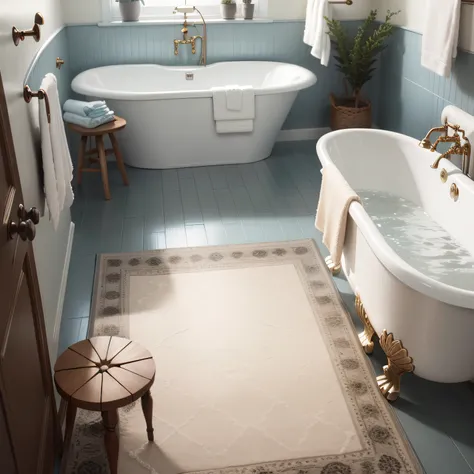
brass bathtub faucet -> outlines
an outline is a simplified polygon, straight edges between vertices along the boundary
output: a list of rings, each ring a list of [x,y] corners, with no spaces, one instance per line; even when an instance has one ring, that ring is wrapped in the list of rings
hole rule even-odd
[[[177,57],[179,54],[179,45],[184,45],[191,44],[192,48],[192,54],[196,54],[196,41],[199,37],[196,36],[188,39],[178,40],[174,40],[174,53]]]
[[[174,39],[174,53],[177,57],[179,54],[179,46],[184,45],[191,44],[192,50],[192,55],[196,54],[196,41],[201,39],[201,57],[198,65],[207,66],[207,24],[201,12],[195,7],[183,6],[185,7],[176,7],[173,13],[184,13],[185,18],[183,28],[181,31],[183,34],[183,40]],[[202,21],[202,35],[196,35],[188,38],[188,32],[187,13],[197,12],[200,16]]]
[[[472,147],[469,140],[466,136],[465,131],[461,129],[459,125],[452,125],[446,120],[445,125],[440,127],[436,127],[430,130],[424,139],[420,142],[419,146],[423,148],[428,149],[432,152],[435,152],[440,143],[452,143],[453,145],[446,152],[439,156],[431,166],[434,169],[438,169],[440,161],[443,159],[451,160],[452,155],[462,155],[462,173],[469,177],[470,164]],[[434,144],[431,143],[430,136],[436,132],[445,133],[437,139]],[[453,135],[447,135],[450,129],[454,131]]]

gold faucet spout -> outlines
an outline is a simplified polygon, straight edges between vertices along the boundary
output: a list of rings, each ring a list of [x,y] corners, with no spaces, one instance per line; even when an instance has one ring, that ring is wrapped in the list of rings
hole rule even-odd
[[[447,159],[451,161],[453,153],[454,154],[459,154],[460,152],[459,146],[456,144],[443,154],[439,156],[431,166],[432,169],[438,169],[439,167],[440,161],[443,159]]]
[[[469,177],[470,167],[471,152],[472,150],[470,142],[466,139],[466,143],[462,146],[458,143],[456,143],[449,148],[446,152],[439,156],[431,166],[434,169],[438,169],[440,161],[444,159],[452,160],[452,155],[462,155],[462,173]]]

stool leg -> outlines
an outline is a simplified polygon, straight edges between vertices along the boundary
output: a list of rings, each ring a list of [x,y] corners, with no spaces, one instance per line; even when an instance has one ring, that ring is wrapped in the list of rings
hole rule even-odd
[[[77,180],[77,184],[80,185],[82,181],[82,177],[84,165],[85,154],[87,142],[87,136],[82,136],[80,146],[78,158],[78,165]]]
[[[109,135],[112,145],[116,159],[118,167],[122,177],[124,185],[128,186],[129,184],[125,166],[124,164],[123,157],[120,150],[117,139],[113,133],[110,133]]]
[[[153,417],[153,401],[150,390],[141,398],[142,408],[144,415],[147,427],[147,432],[149,442],[154,442],[154,434],[153,421],[152,423]]]
[[[99,156],[99,160],[100,164],[105,197],[106,201],[111,199],[109,184],[107,165],[105,149],[103,138],[103,136],[96,136],[96,142]]]
[[[66,474],[68,459],[72,438],[76,415],[77,409],[70,401],[67,405],[66,422],[66,427],[65,432],[63,453],[61,461],[60,474]]]
[[[111,411],[102,412],[102,416],[105,429],[105,436],[104,438],[105,446],[109,463],[110,474],[117,474],[118,467],[119,447],[119,442],[118,437],[116,431],[116,427],[118,423],[118,414],[117,410],[109,410]]]

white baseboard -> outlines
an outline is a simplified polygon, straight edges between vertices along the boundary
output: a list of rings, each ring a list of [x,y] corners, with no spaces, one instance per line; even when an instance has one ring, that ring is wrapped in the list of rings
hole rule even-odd
[[[62,275],[59,295],[53,335],[53,340],[56,345],[59,340],[59,335],[66,292],[67,282],[71,258],[74,235],[75,228],[75,224],[71,222],[70,226],[63,271]]]
[[[277,140],[278,142],[285,141],[294,141],[313,140],[317,140],[330,131],[330,127],[323,127],[321,128],[295,129],[285,130],[281,130],[278,136]]]

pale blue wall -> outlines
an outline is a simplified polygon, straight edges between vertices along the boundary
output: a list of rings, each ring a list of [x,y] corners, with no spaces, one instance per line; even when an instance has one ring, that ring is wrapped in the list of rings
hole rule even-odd
[[[65,28],[57,34],[43,51],[37,61],[29,76],[28,81],[29,86],[34,90],[38,90],[44,76],[48,73],[54,73],[57,79],[61,102],[62,103],[70,96],[70,84],[72,79],[71,75],[67,36],[67,29]],[[59,57],[65,60],[65,65],[59,70],[55,68],[56,58]]]
[[[309,53],[309,47],[302,43],[304,23],[301,21],[265,23],[211,24],[208,28],[209,39],[208,44],[209,62],[244,60],[263,60],[287,62],[297,64],[312,70],[318,77],[318,85],[301,93],[284,127],[288,129],[322,127],[327,126],[329,122],[329,92],[342,92],[342,80],[340,75],[331,64],[329,68],[324,68]],[[99,27],[95,26],[70,26],[67,30],[72,73],[74,75],[90,68],[107,65],[133,63],[156,63],[168,65],[197,64],[198,56],[182,53],[177,58],[174,54],[173,40],[180,37],[180,25]],[[351,28],[357,26],[359,22],[346,22]]]
[[[418,138],[422,138],[430,128],[441,124],[441,113],[444,107],[451,104],[455,105],[474,116],[474,55],[460,51],[450,78],[443,78],[429,71],[421,66],[421,34],[398,28],[388,47],[383,53],[379,79],[381,87],[377,102],[378,110],[375,121],[381,128],[397,131]]]

